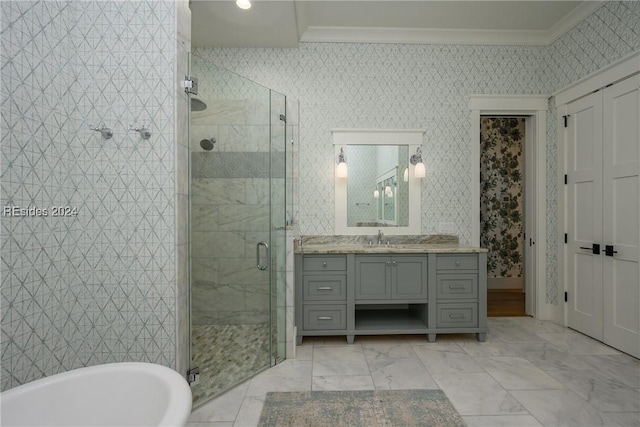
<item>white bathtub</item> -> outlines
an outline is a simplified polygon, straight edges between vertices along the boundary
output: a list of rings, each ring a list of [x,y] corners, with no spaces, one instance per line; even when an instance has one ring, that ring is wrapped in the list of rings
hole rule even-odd
[[[150,363],[114,363],[78,369],[37,380],[0,393],[0,425],[4,427],[15,426],[107,426],[113,427],[172,426],[185,426],[190,413],[192,400],[191,390],[185,379],[170,368]]]

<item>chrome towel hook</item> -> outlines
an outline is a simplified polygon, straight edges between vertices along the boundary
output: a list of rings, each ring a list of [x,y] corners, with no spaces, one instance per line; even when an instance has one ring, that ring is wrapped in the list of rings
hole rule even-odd
[[[91,124],[89,124],[89,129],[95,131],[100,132],[103,138],[107,140],[112,138],[113,136],[113,131],[109,128],[108,128],[103,125],[100,126],[102,127],[95,127]]]

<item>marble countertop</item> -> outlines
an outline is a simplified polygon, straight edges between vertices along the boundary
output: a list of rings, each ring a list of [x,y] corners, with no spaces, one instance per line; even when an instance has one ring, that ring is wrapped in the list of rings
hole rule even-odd
[[[477,247],[455,244],[408,244],[370,245],[336,244],[320,244],[316,245],[310,244],[303,247],[296,251],[296,253],[313,254],[352,253],[361,253],[365,254],[372,253],[459,253],[474,253],[489,252],[486,248]]]
[[[484,248],[459,244],[456,236],[411,236],[407,239],[402,236],[385,236],[383,241],[390,239],[390,244],[368,244],[369,238],[340,236],[303,236],[297,240],[293,252],[308,254],[327,254],[346,253],[379,254],[392,253],[400,254],[431,253],[479,253],[488,252],[488,249]]]

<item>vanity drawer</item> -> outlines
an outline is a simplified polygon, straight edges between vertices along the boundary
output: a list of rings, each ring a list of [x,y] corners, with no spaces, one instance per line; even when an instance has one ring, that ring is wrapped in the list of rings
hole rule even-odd
[[[436,276],[436,284],[437,282],[436,295],[437,299],[478,299],[478,274],[455,274],[441,274]]]
[[[309,275],[303,276],[303,300],[308,301],[321,301],[323,300],[346,301],[346,276],[342,275]]]
[[[478,258],[476,254],[462,255],[442,255],[438,254],[436,262],[436,266],[438,270],[461,270],[478,269]]]
[[[346,271],[346,256],[303,256],[303,271],[307,272],[314,271]]]
[[[450,304],[436,304],[436,328],[450,328],[473,327],[478,327],[477,303],[454,303]]]
[[[303,305],[303,330],[339,330],[346,329],[346,305]]]

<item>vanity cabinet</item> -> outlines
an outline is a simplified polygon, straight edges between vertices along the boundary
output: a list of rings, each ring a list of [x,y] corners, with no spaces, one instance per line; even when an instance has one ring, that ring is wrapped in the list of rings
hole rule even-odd
[[[378,254],[356,253],[332,254],[296,254],[295,261],[297,343],[301,344],[304,336],[345,335],[350,344],[356,335],[399,334],[425,334],[430,342],[435,341],[437,334],[450,333],[475,333],[479,342],[486,339],[486,252],[459,253],[433,252],[426,253],[408,253]]]

